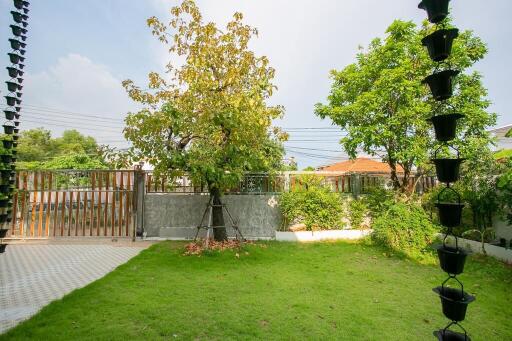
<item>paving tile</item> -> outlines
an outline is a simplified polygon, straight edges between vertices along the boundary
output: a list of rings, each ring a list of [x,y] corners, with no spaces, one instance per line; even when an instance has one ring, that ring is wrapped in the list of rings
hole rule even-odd
[[[42,307],[76,289],[84,286],[102,277],[140,252],[144,247],[121,247],[106,245],[9,245],[5,253],[0,256],[0,333],[2,333],[38,312]]]

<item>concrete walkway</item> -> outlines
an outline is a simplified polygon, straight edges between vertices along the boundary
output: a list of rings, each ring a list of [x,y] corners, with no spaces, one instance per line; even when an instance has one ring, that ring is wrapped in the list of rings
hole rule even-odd
[[[0,255],[0,334],[38,312],[42,307],[72,291],[100,278],[139,253],[147,244],[140,245],[136,243],[131,246],[95,245],[79,245],[73,244],[69,245],[55,244],[44,245],[18,244],[8,245],[6,252]]]

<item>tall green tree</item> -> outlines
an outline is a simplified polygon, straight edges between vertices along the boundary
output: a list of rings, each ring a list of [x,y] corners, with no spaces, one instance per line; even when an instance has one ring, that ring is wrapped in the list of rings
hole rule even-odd
[[[320,118],[329,118],[348,134],[340,141],[348,154],[354,158],[360,150],[368,154],[381,157],[391,168],[391,179],[394,187],[405,192],[414,166],[420,174],[431,168],[428,162],[433,150],[437,145],[432,135],[431,124],[426,120],[435,113],[459,112],[467,116],[459,124],[458,138],[454,143],[459,146],[462,156],[468,158],[477,158],[482,149],[488,148],[490,137],[485,128],[496,124],[496,114],[486,111],[490,103],[486,98],[487,92],[482,83],[482,77],[478,72],[469,70],[473,65],[484,57],[487,51],[486,45],[470,31],[460,32],[459,37],[455,40],[451,57],[448,61],[452,67],[462,72],[455,80],[455,93],[448,105],[440,105],[433,100],[429,89],[420,83],[435,68],[420,40],[436,29],[426,22],[420,27],[411,22],[396,20],[387,28],[385,39],[375,38],[366,49],[360,48],[356,62],[339,71],[335,70],[331,72],[333,82],[327,104],[317,104],[315,111]],[[401,180],[397,171],[400,165],[403,169],[404,175]]]
[[[271,127],[272,120],[282,116],[283,108],[279,106],[270,106],[266,103],[276,87],[272,83],[274,72],[265,56],[257,56],[248,48],[249,40],[257,34],[257,30],[243,23],[242,13],[236,13],[223,31],[213,23],[205,23],[199,10],[194,1],[186,0],[171,9],[172,19],[167,25],[153,16],[147,22],[155,36],[168,47],[173,60],[183,60],[182,64],[168,63],[166,77],[153,73],[149,74],[149,91],[143,90],[127,79],[123,84],[131,98],[145,106],[143,111],[129,114],[126,120],[125,137],[132,142],[135,152],[155,166],[156,172],[171,175],[187,173],[193,179],[207,184],[214,204],[221,205],[221,195],[226,188],[239,182],[246,171],[263,171],[271,169],[282,159],[283,149],[279,141],[285,136],[277,129]],[[213,226],[225,226],[221,206],[215,206],[213,210]],[[215,228],[214,233],[215,240],[225,240],[227,236],[225,228]]]

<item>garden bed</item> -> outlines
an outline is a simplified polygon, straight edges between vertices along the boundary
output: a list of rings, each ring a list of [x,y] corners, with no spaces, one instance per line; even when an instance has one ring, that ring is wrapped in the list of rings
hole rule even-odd
[[[309,231],[297,231],[293,232],[289,231],[276,231],[276,235],[275,239],[278,241],[299,242],[310,242],[330,240],[356,240],[364,238],[370,234],[373,231],[369,229],[365,230],[361,230],[356,229],[352,230],[331,230]]]

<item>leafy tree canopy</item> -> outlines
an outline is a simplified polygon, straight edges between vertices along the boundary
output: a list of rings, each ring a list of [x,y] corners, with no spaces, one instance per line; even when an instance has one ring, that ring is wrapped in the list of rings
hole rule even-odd
[[[483,149],[487,149],[491,139],[485,128],[496,124],[496,115],[486,111],[490,103],[486,98],[487,92],[482,83],[482,77],[478,72],[469,70],[475,63],[483,58],[487,51],[486,45],[470,31],[462,31],[454,42],[452,54],[449,60],[450,66],[463,72],[455,80],[454,97],[449,101],[449,105],[441,105],[433,100],[429,89],[420,82],[436,68],[421,43],[421,39],[434,31],[436,28],[426,22],[420,28],[411,22],[396,20],[387,28],[385,39],[375,38],[366,49],[360,49],[356,62],[339,71],[335,70],[331,72],[333,82],[327,104],[316,104],[316,114],[322,118],[329,118],[342,129],[348,133],[340,142],[351,157],[356,157],[358,151],[380,156],[391,167],[391,178],[395,188],[406,189],[411,171],[417,166],[419,173],[430,169],[429,160],[436,145],[431,126],[427,119],[434,114],[457,112],[466,115],[459,126],[458,138],[454,143],[459,146],[462,156],[466,158],[477,158]],[[397,175],[397,166],[401,166],[406,173],[401,182]]]
[[[184,60],[183,65],[177,66],[170,62],[167,67],[168,78],[153,72],[149,76],[149,91],[142,90],[129,80],[123,83],[132,99],[143,104],[147,108],[139,112],[130,114],[126,120],[125,137],[131,141],[138,156],[148,160],[155,166],[156,171],[171,174],[187,172],[194,178],[208,183],[210,187],[223,189],[238,181],[244,172],[269,170],[279,166],[283,152],[280,140],[284,134],[271,127],[272,120],[282,116],[283,108],[279,106],[270,106],[265,102],[272,94],[275,88],[272,82],[274,71],[266,57],[257,57],[248,47],[250,39],[257,34],[257,30],[244,24],[240,13],[236,13],[223,31],[213,23],[204,23],[200,12],[194,1],[185,0],[178,6],[171,9],[172,18],[168,26],[154,17],[148,19],[148,24],[160,41],[167,45],[171,54]]]

